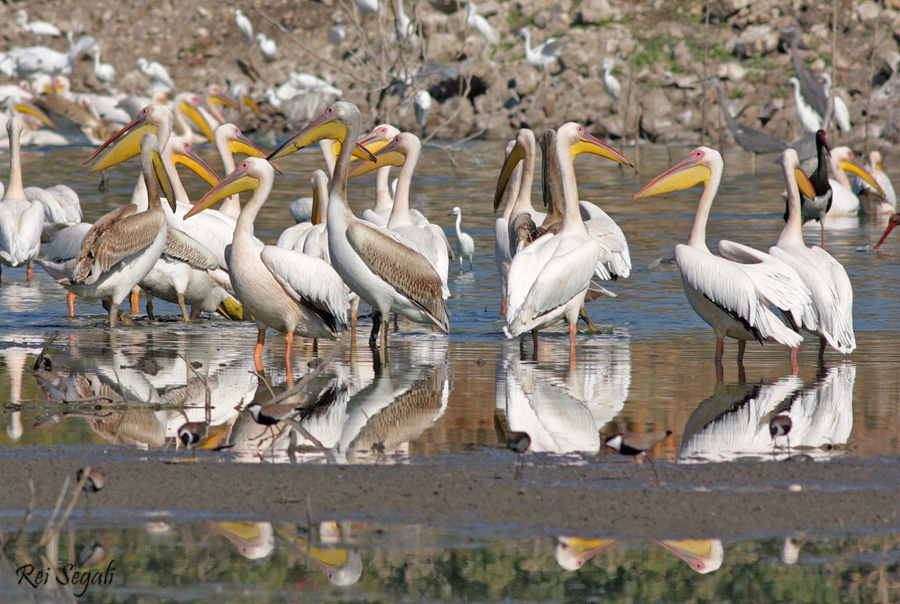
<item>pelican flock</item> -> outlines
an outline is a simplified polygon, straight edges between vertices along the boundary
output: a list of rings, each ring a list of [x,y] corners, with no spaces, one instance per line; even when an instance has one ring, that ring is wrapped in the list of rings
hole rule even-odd
[[[784,222],[778,220],[776,189],[753,219],[765,225],[766,252],[725,239],[709,244],[718,224],[713,201],[733,191],[723,156],[706,133],[685,159],[639,187],[606,178],[637,167],[624,153],[633,122],[640,137],[652,125],[623,101],[644,96],[626,48],[608,43],[601,63],[581,72],[562,63],[562,39],[577,66],[579,32],[546,31],[532,37],[542,19],[505,21],[484,4],[487,20],[472,1],[455,7],[457,24],[421,21],[420,6],[395,0],[392,12],[374,0],[358,0],[350,28],[334,13],[335,45],[352,57],[365,19],[378,22],[386,45],[404,46],[410,66],[385,66],[364,97],[356,79],[331,66],[313,74],[280,67],[286,54],[237,7],[228,7],[228,28],[243,50],[239,76],[214,73],[199,91],[180,88],[188,77],[150,56],[121,58],[111,41],[68,32],[68,52],[41,45],[10,50],[0,57],[0,70],[12,80],[1,88],[10,170],[0,201],[0,263],[33,278],[34,263],[45,269],[74,319],[74,298],[102,301],[111,339],[170,320],[194,330],[209,320],[240,340],[248,368],[263,377],[267,352],[293,383],[299,354],[323,346],[340,354],[345,330],[355,351],[357,321],[366,325],[369,345],[380,363],[410,340],[444,351],[458,337],[455,325],[477,323],[484,333],[517,351],[506,389],[511,400],[549,426],[567,414],[532,395],[567,404],[574,415],[589,417],[567,392],[553,392],[533,377],[548,374],[538,351],[555,343],[568,354],[570,374],[586,359],[585,345],[608,334],[588,318],[589,305],[601,295],[616,312],[631,308],[628,285],[647,276],[637,258],[650,238],[673,250],[679,276],[660,274],[660,297],[675,285],[672,319],[695,320],[688,307],[714,331],[707,354],[720,371],[727,339],[738,340],[736,363],[743,368],[747,341],[775,346],[777,359],[798,374],[804,337],[818,337],[818,357],[854,354],[858,345],[854,324],[854,290],[865,277],[843,267],[847,242],[837,237],[825,251],[825,231],[847,218],[861,229],[888,221],[879,248],[900,218],[881,152],[850,130],[851,119],[878,135],[856,97],[839,97],[834,74],[821,73],[821,62],[804,63],[798,28],[787,29],[793,77],[778,74],[779,94],[793,94],[780,118],[808,136],[791,145],[743,123],[771,121],[756,108],[732,115],[734,100],[747,92],[739,77],[710,77],[722,115],[743,159],[729,161],[729,169],[756,170],[757,154],[778,154],[786,191]],[[521,52],[513,36],[524,37],[524,70],[495,88],[476,80],[465,94],[441,81],[443,65],[411,65],[426,56],[425,34],[455,26],[460,34],[476,33],[473,56]],[[452,145],[430,141],[447,117],[447,103],[461,103],[459,112],[495,101],[507,108],[516,136],[505,144],[486,142],[476,170],[458,169]],[[35,182],[25,145],[94,145],[84,165],[90,174],[130,170],[134,191],[98,194],[56,181]],[[616,115],[573,115],[537,132],[529,128],[552,114],[553,107],[522,104],[523,90],[552,87],[566,78],[608,91]],[[657,235],[654,226],[687,213],[683,196],[666,195],[701,185],[686,241],[678,243]],[[50,23],[29,21],[21,10],[22,36],[45,36],[46,44],[66,44]],[[567,437],[599,446],[597,414]],[[496,277],[475,246],[493,234]],[[183,443],[198,446],[208,434],[188,425]],[[818,220],[817,245],[806,245],[803,223]],[[472,291],[491,281],[497,285],[474,309]],[[815,146],[814,164],[802,167],[797,148]],[[271,426],[297,416],[298,406],[289,401]],[[375,389],[382,399],[398,398],[388,378]],[[661,140],[676,140],[677,121],[658,128]],[[316,145],[286,170],[275,162]],[[160,317],[159,300],[178,306],[176,317]],[[533,451],[552,449],[537,432],[530,434]],[[577,156],[593,154],[619,165],[593,165]],[[265,345],[270,328],[285,337],[281,340]],[[607,129],[615,144],[590,133]],[[504,130],[495,124],[478,123],[493,134]],[[140,314],[139,294],[146,298],[146,319]],[[6,270],[3,288],[19,273]],[[299,224],[280,225],[290,212]],[[264,405],[249,411],[260,422]],[[756,426],[763,438],[770,418]],[[77,92],[82,77],[92,91]],[[678,90],[692,86],[673,76]],[[786,381],[799,392],[797,375]],[[445,396],[443,379],[434,401]],[[607,329],[617,337],[626,326]]]

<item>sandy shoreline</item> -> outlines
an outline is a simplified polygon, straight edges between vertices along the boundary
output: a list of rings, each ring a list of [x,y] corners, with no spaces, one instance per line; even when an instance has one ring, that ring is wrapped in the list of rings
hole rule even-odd
[[[117,452],[115,461],[69,451],[49,462],[43,448],[37,457],[20,452],[0,455],[4,469],[4,487],[0,492],[0,509],[8,518],[27,508],[29,500],[28,478],[35,480],[38,511],[52,509],[64,479],[86,463],[106,471],[108,487],[90,498],[91,515],[110,509],[118,516],[165,510],[173,512],[173,518],[206,514],[273,521],[306,521],[308,499],[313,521],[343,519],[391,524],[427,524],[517,535],[564,534],[639,539],[710,537],[733,539],[791,533],[798,531],[831,534],[849,531],[900,530],[900,460],[883,458],[871,460],[851,458],[828,462],[736,463],[695,466],[656,465],[662,485],[656,486],[650,465],[605,462],[579,466],[526,465],[521,483],[513,480],[514,458],[505,452],[465,456],[449,465],[436,458],[404,466],[305,466],[170,462],[138,459],[138,452]],[[803,485],[798,493],[788,489],[791,484]]]

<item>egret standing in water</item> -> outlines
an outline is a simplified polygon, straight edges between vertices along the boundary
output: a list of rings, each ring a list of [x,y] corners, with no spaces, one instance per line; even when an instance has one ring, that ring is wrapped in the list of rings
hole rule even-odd
[[[475,246],[474,241],[471,236],[461,230],[461,223],[462,215],[459,207],[455,207],[448,215],[456,215],[456,223],[455,225],[457,237],[457,248],[460,264],[462,270],[464,257],[469,259],[471,271],[473,268],[472,263],[475,250]]]

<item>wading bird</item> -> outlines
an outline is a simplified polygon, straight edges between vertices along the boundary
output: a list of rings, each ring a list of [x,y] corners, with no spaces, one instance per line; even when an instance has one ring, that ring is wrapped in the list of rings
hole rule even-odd
[[[800,334],[784,325],[768,307],[772,304],[791,316],[795,324],[802,324],[802,317],[813,311],[808,289],[794,270],[772,256],[737,243],[723,240],[718,245],[720,256],[712,255],[706,244],[706,227],[710,210],[724,170],[724,165],[719,151],[706,147],[698,147],[684,160],[654,179],[632,198],[637,199],[692,187],[700,183],[704,185],[687,244],[678,244],[675,249],[675,259],[680,271],[686,297],[697,314],[714,329],[716,338],[715,362],[720,365],[724,352],[724,338],[729,337],[739,340],[738,363],[742,362],[747,339],[763,343],[770,338],[790,348],[796,348],[803,339]]]
[[[475,246],[474,241],[471,236],[461,231],[461,224],[462,214],[459,207],[455,207],[448,215],[456,215],[456,221],[455,226],[457,237],[457,249],[459,257],[460,267],[462,269],[464,258],[468,258],[470,265],[470,270],[472,270],[472,263],[475,250]]]

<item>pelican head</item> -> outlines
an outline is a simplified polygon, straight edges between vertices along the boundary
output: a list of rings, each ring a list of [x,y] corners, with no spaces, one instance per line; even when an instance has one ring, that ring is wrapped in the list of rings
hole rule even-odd
[[[718,151],[702,146],[695,149],[681,162],[657,177],[637,193],[633,195],[633,200],[665,193],[687,189],[701,183],[706,184],[711,179],[713,165],[722,165],[722,158]]]
[[[171,135],[174,118],[171,110],[161,104],[151,104],[142,109],[135,120],[123,128],[100,146],[83,165],[91,164],[105,149],[110,148],[91,169],[90,174],[104,170],[119,164],[139,154],[141,140],[144,134],[149,132],[156,134],[158,140],[165,144]]]
[[[402,133],[395,136],[391,141],[376,152],[373,161],[361,161],[354,165],[349,174],[350,178],[361,175],[385,166],[402,166],[410,152],[421,150],[421,143],[418,137],[411,133]]]
[[[670,540],[657,542],[673,553],[688,564],[692,569],[701,574],[705,574],[716,570],[720,568],[724,558],[724,551],[721,541],[717,539],[706,539],[700,540],[689,539],[676,541]]]
[[[557,141],[570,147],[572,159],[585,152],[594,154],[634,168],[634,163],[622,154],[605,143],[586,132],[583,126],[574,122],[569,122],[557,129]]]
[[[339,101],[327,108],[323,114],[311,122],[299,132],[293,136],[268,156],[269,160],[277,159],[309,146],[323,139],[331,139],[343,141],[346,136],[348,123],[358,123],[362,120],[359,110],[353,103]],[[374,156],[367,150],[357,145],[357,149],[361,149],[365,157],[371,161],[375,161]]]
[[[185,214],[184,219],[189,218],[210,207],[226,197],[246,191],[258,189],[263,180],[270,182],[274,179],[274,170],[269,162],[264,159],[253,157],[249,157],[242,161],[232,173],[228,175],[211,190]]]
[[[831,150],[830,153],[832,160],[837,162],[840,168],[846,171],[851,172],[859,176],[870,185],[884,198],[886,196],[884,191],[870,172],[863,166],[859,163],[854,154],[848,147],[838,147]]]
[[[359,141],[359,144],[363,146],[374,154],[380,150],[402,132],[391,124],[380,124],[373,129],[372,132]]]
[[[207,121],[199,111],[197,107],[204,105],[204,99],[200,95],[192,93],[181,93],[175,97],[174,102],[178,110],[188,117],[200,130],[207,139],[214,143],[215,139],[213,131]],[[219,113],[215,109],[214,113]]]
[[[616,543],[616,539],[583,539],[575,537],[560,536],[557,540],[555,551],[555,556],[559,565],[566,570],[574,571],[579,569],[591,558],[596,554]]]
[[[235,125],[228,122],[217,127],[214,134],[217,147],[222,147],[227,148],[230,153],[235,154],[239,153],[252,157],[257,157],[265,160],[266,153],[249,139],[245,137],[240,129]],[[280,173],[283,171],[273,162],[270,162],[275,170]]]
[[[800,165],[799,157],[795,149],[789,147],[781,154],[781,161],[785,174],[786,180],[792,173],[797,185],[800,193],[810,199],[815,199],[815,191],[809,177]]]
[[[503,165],[501,171],[495,191],[493,206],[495,213],[499,207],[503,194],[507,187],[514,170],[521,161],[533,162],[534,160],[536,141],[533,131],[527,128],[522,128],[517,133],[513,148],[508,152]]]
[[[219,183],[219,179],[215,171],[198,156],[191,146],[184,138],[177,136],[171,136],[167,144],[163,155],[170,158],[174,165],[182,164],[189,168],[213,187]]]
[[[239,101],[230,95],[219,85],[214,84],[208,87],[205,95],[204,95],[206,106],[214,116],[218,120],[220,124],[225,122],[224,118],[215,105],[221,105],[230,107],[236,110],[240,110]]]
[[[871,150],[868,154],[867,158],[870,171],[883,171],[882,162],[883,161],[882,156],[880,152],[876,150]]]

